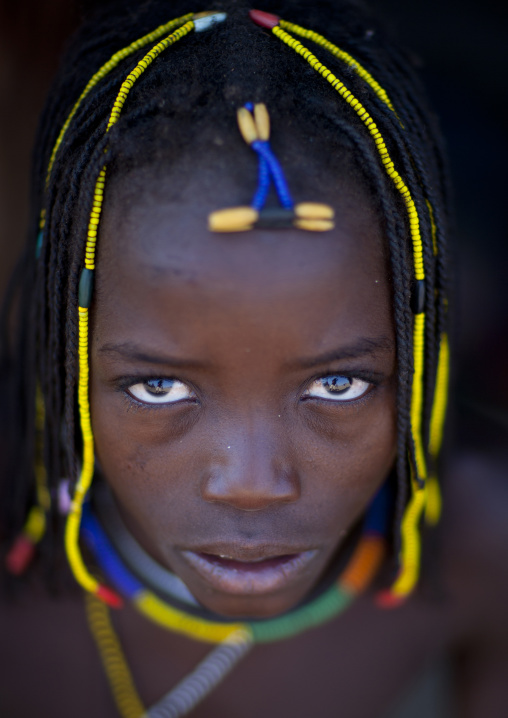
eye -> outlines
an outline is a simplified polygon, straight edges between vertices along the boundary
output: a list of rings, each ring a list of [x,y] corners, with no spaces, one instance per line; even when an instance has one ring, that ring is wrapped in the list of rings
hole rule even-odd
[[[358,378],[352,378],[340,375],[333,374],[314,380],[302,396],[308,397],[325,399],[338,402],[344,402],[359,398],[365,394],[371,386],[371,383]]]
[[[194,397],[194,392],[184,383],[176,379],[171,379],[153,378],[132,385],[128,387],[128,392],[136,399],[144,403],[153,404],[166,404],[173,403]]]

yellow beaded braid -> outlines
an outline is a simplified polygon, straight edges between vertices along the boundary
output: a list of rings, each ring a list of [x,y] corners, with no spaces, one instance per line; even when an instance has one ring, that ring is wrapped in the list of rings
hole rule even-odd
[[[89,626],[99,651],[101,659],[115,702],[120,714],[124,718],[139,718],[146,713],[135,686],[133,678],[121,648],[120,643],[111,623],[108,608],[99,600],[92,595],[86,594],[85,599],[86,612]]]
[[[435,257],[438,253],[437,242],[437,230],[434,217],[433,209],[431,204],[427,198],[426,203],[429,213],[430,222],[431,226],[431,232],[433,247],[433,251]]]
[[[395,114],[393,105],[386,92],[372,76],[357,60],[348,53],[331,42],[321,35],[311,30],[306,29],[296,24],[281,19],[279,22],[280,27],[299,36],[309,39],[315,43],[323,47],[354,70],[373,90],[380,100],[390,108]]]
[[[157,40],[164,35],[168,33],[174,28],[179,26],[192,19],[192,12],[180,17],[172,20],[133,42],[129,45],[115,53],[93,76],[89,81],[73,107],[64,124],[61,129],[52,151],[47,171],[46,184],[47,186],[51,174],[56,156],[61,144],[70,124],[82,102],[96,85],[123,60],[146,45]]]
[[[36,451],[35,474],[37,505],[31,509],[25,528],[26,532],[36,544],[41,539],[44,533],[46,524],[46,513],[50,510],[51,500],[49,490],[47,484],[47,474],[43,454],[43,442],[45,415],[44,403],[41,388],[37,384],[36,393]]]
[[[121,62],[126,58],[149,43],[158,39],[169,32],[174,28],[179,26],[192,19],[193,14],[191,13],[184,15],[158,27],[158,28],[133,42],[126,47],[113,54],[109,60],[94,74],[75,103],[61,129],[51,154],[46,175],[46,187],[48,186],[55,160],[69,126],[83,101],[95,86]],[[41,212],[39,223],[39,230],[42,231],[45,225],[45,211],[44,208]]]
[[[425,312],[420,312],[414,316],[413,339],[414,373],[412,385],[410,414],[411,418],[411,429],[415,450],[415,465],[411,481],[412,496],[403,518],[401,529],[401,569],[391,591],[394,596],[402,598],[408,595],[414,587],[418,577],[420,558],[420,545],[419,524],[422,512],[425,507],[427,492],[425,480],[427,476],[425,452],[422,436],[422,417],[424,386],[425,334]],[[361,102],[355,97],[342,81],[338,78],[307,48],[283,29],[282,25],[290,28],[290,23],[280,22],[270,29],[278,38],[306,60],[311,67],[323,77],[350,106],[362,121],[373,139],[385,170],[404,200],[408,216],[413,249],[413,258],[415,278],[417,282],[423,282],[425,278],[423,251],[419,219],[414,201],[407,186],[395,167],[382,136],[375,122]],[[293,30],[296,27],[298,34],[308,37],[340,57],[341,51],[323,38],[298,26],[291,26]],[[366,77],[364,72],[363,77],[387,105],[390,101],[370,75]],[[355,63],[354,59],[346,53],[341,59],[350,64]]]
[[[441,448],[448,395],[449,371],[449,348],[447,334],[443,333],[440,338],[438,364],[430,424],[429,452],[435,466]],[[430,474],[427,480],[427,497],[425,509],[425,520],[428,525],[436,525],[441,515],[441,496],[440,489],[434,466],[434,473]],[[434,257],[438,255],[437,236],[437,230],[432,206],[427,198],[426,203],[429,213]]]
[[[36,387],[35,426],[35,460],[34,465],[35,487],[35,504],[30,508],[21,532],[15,539],[5,557],[5,563],[8,571],[15,575],[21,575],[33,559],[35,548],[44,536],[47,521],[46,516],[51,506],[51,498],[47,483],[47,474],[43,456],[45,413],[42,392],[38,383]]]
[[[46,515],[50,508],[51,504],[51,500],[49,490],[47,484],[47,474],[43,456],[43,439],[45,415],[44,404],[41,389],[37,384],[36,393],[36,419],[35,423],[36,435],[36,451],[35,470],[36,504],[30,510],[23,529],[23,534],[35,545],[41,540],[45,532],[46,524]]]
[[[395,168],[387,149],[385,142],[374,121],[362,104],[336,76],[313,55],[311,51],[277,25],[271,30],[279,39],[304,58],[314,70],[323,76],[341,96],[355,111],[367,128],[374,140],[382,162],[387,173],[404,199],[408,213],[413,249],[415,276],[416,280],[421,281],[425,279],[422,242],[419,227],[419,220],[415,205],[408,188]]]
[[[77,483],[66,525],[65,536],[65,547],[69,562],[76,579],[83,588],[108,600],[105,590],[89,572],[83,560],[79,546],[79,533],[83,501],[90,487],[94,472],[94,442],[90,417],[89,393],[88,318],[92,284],[93,271],[95,267],[95,252],[98,228],[102,206],[106,171],[103,167],[96,182],[92,209],[89,222],[85,254],[85,266],[80,283],[79,314],[79,371],[78,398],[83,445],[83,463],[79,479]],[[113,105],[106,132],[117,122],[128,95],[134,84],[156,58],[162,52],[186,35],[195,27],[192,19],[186,22],[174,32],[155,45],[140,61],[123,82]]]
[[[100,82],[121,62],[129,56],[151,42],[153,42],[169,32],[174,28],[182,25],[193,18],[193,14],[189,13],[160,26],[153,31],[138,39],[126,47],[114,53],[108,61],[94,74],[73,106],[60,131],[51,153],[46,175],[46,188],[48,187],[56,156],[62,144],[65,135],[73,119],[82,103],[95,86]],[[50,503],[49,493],[46,488],[45,471],[42,459],[38,458],[36,464],[36,479],[37,505],[33,506],[29,513],[23,531],[35,544],[41,539],[44,533],[46,524],[45,515],[49,509]],[[44,406],[42,396],[38,388],[37,407],[37,417],[44,416]],[[44,230],[46,213],[44,207],[40,213],[39,226],[40,233]]]
[[[448,396],[449,374],[449,346],[447,334],[443,333],[441,337],[433,405],[431,414],[430,427],[429,453],[435,463],[438,457],[442,443]],[[441,512],[441,498],[439,485],[436,474],[432,473],[429,477],[427,489],[426,522],[430,525],[434,525],[438,522]]]

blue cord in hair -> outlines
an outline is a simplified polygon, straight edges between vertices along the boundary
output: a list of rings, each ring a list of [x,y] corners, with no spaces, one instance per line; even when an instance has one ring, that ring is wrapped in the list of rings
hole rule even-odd
[[[258,154],[261,160],[262,157],[266,162],[277,192],[280,202],[285,209],[292,209],[294,205],[282,168],[272,151],[268,142],[257,140],[250,145]]]
[[[270,146],[268,141],[261,140],[257,140],[251,144],[252,149],[258,154],[259,163],[258,176],[258,186],[251,205],[253,208],[259,211],[264,207],[268,195],[270,184],[270,179],[273,180],[280,202],[285,209],[292,209],[294,205],[283,171]],[[250,102],[245,104],[245,108],[250,112],[254,112],[254,104]]]
[[[258,170],[258,185],[255,196],[252,201],[251,206],[259,212],[265,205],[270,186],[270,173],[268,164],[262,155],[258,154],[259,163]]]

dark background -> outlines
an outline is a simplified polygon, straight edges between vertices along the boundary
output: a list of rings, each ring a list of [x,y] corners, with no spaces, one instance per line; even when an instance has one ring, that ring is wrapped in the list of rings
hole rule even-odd
[[[455,190],[457,229],[455,241],[456,300],[457,396],[464,407],[480,406],[482,411],[496,417],[508,426],[508,206],[506,173],[508,165],[508,12],[505,4],[492,0],[374,0],[371,5],[403,46],[411,49],[441,123],[447,141]],[[37,118],[63,46],[79,19],[78,4],[69,0],[19,0],[15,2],[0,1],[0,295],[25,238],[28,198],[30,156]],[[171,5],[168,1],[168,18],[171,14]]]

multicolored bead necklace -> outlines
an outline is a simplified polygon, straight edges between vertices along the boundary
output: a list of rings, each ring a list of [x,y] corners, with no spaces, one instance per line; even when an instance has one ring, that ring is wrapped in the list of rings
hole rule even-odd
[[[119,594],[150,620],[163,627],[195,639],[219,645],[199,664],[197,668],[151,709],[144,712],[132,678],[111,623],[106,606],[91,596],[87,601],[87,612],[91,630],[99,650],[117,707],[124,718],[143,715],[155,717],[184,715],[211,692],[253,645],[286,639],[325,622],[347,609],[358,595],[368,587],[378,571],[386,554],[386,538],[390,508],[388,483],[377,492],[364,519],[361,537],[343,573],[332,585],[315,598],[285,615],[271,619],[242,622],[230,621],[210,615],[205,618],[197,605],[182,608],[182,600],[173,601],[165,600],[141,583],[120,558],[110,539],[91,509],[89,502],[84,503],[81,527],[81,534],[101,571]]]

